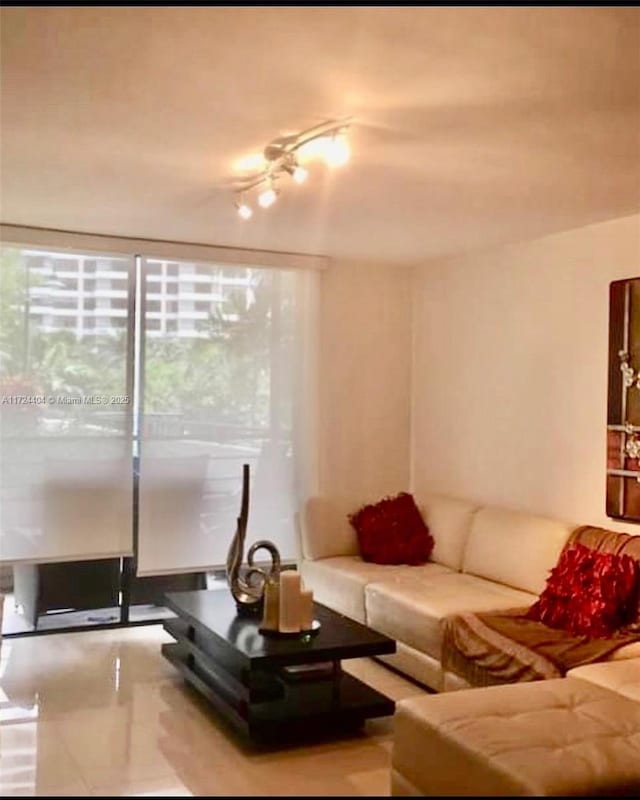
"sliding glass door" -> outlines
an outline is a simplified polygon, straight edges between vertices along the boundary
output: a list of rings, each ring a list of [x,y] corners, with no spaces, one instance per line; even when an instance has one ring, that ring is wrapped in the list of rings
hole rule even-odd
[[[21,587],[33,626],[48,609],[92,608],[76,596],[65,605],[64,585],[105,583],[107,590],[86,597],[102,597],[104,607],[120,606],[125,621],[129,601],[144,584],[135,578],[205,572],[223,567],[239,514],[243,463],[251,466],[251,499],[247,543],[264,538],[275,541],[284,560],[297,558],[296,511],[309,490],[313,469],[313,301],[316,276],[311,270],[227,264],[39,247],[7,246],[3,248],[0,275],[0,565],[10,566]],[[48,603],[41,589],[46,580],[57,583]],[[81,568],[66,562],[93,562]]]
[[[131,400],[133,367],[131,339],[133,258],[6,246],[2,251],[0,279],[0,561],[7,563],[35,563],[82,560],[132,555]]]
[[[144,324],[142,370],[143,421],[141,432],[138,575],[209,569],[223,565],[239,513],[242,465],[250,464],[252,484],[248,541],[266,537],[277,543],[283,557],[295,557],[294,516],[296,505],[296,466],[301,455],[294,443],[294,387],[301,364],[295,335],[300,324],[302,288],[306,277],[302,272],[145,259],[142,264]]]

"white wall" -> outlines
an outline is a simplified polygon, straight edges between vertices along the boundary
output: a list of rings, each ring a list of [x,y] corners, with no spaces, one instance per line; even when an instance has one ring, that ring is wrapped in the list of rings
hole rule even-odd
[[[406,490],[409,483],[411,334],[410,269],[342,262],[321,273],[320,306],[319,410],[319,478],[321,494],[377,499],[388,493]]]
[[[640,275],[640,216],[635,215],[513,246],[425,265],[414,272],[414,347],[412,429],[412,486],[417,493],[428,489],[560,517],[572,522],[601,524],[638,533],[638,527],[612,524],[605,516],[605,484],[608,321],[608,285],[611,280]]]

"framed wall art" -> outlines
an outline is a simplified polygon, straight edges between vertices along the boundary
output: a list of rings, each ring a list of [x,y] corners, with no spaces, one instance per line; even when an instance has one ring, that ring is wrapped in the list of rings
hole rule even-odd
[[[609,517],[640,522],[640,277],[611,282],[610,287],[608,398],[607,443],[607,473],[606,510]]]

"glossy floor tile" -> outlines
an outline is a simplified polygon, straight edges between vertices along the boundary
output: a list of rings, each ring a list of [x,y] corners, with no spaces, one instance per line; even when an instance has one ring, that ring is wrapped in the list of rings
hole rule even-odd
[[[392,718],[369,721],[361,733],[298,747],[266,751],[250,747],[226,726],[204,700],[186,686],[169,663],[160,654],[161,643],[173,640],[156,625],[136,628],[83,632],[4,640],[0,652],[0,796],[30,795],[109,796],[290,795],[388,795]],[[422,693],[418,687],[374,661],[361,659],[344,662],[344,668],[395,700]]]

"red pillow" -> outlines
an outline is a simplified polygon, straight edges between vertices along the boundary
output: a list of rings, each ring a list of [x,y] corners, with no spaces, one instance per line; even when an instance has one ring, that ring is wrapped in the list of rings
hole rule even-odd
[[[367,505],[349,516],[349,520],[357,532],[361,555],[364,561],[382,564],[400,564],[417,565],[428,561],[433,547],[434,540],[423,520],[411,494],[401,493],[394,497],[387,497],[373,505]]]
[[[598,552],[579,544],[564,550],[557,564],[552,570],[545,589],[537,601],[529,610],[527,616],[551,627],[565,630],[573,634],[596,638],[607,638],[632,620],[636,608],[639,577],[638,562],[630,556]]]

